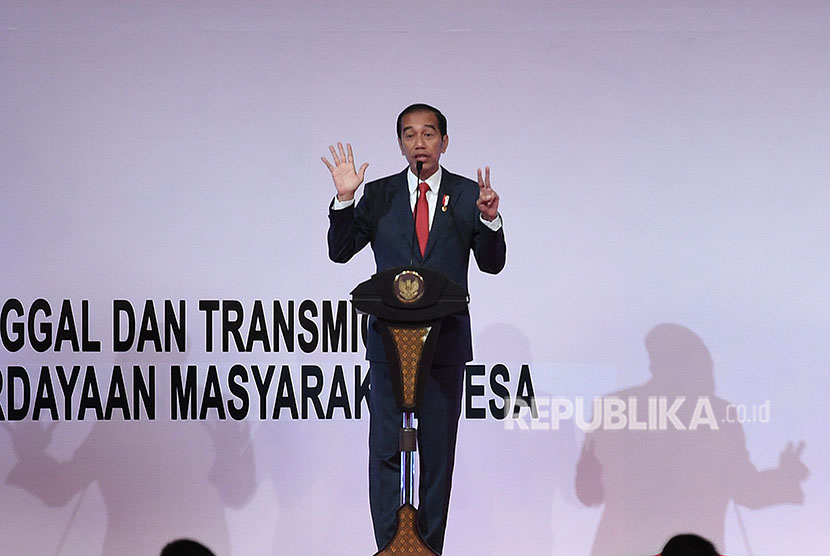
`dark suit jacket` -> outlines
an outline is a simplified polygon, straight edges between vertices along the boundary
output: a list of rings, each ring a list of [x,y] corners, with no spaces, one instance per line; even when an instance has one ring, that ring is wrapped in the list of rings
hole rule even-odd
[[[443,170],[434,217],[424,257],[416,245],[413,249],[414,226],[406,174],[407,170],[366,184],[362,197],[357,204],[342,210],[330,210],[329,217],[328,246],[330,259],[343,264],[367,244],[371,243],[378,271],[406,265],[422,266],[442,272],[452,280],[468,290],[467,275],[471,251],[480,269],[488,273],[497,273],[504,267],[506,250],[503,229],[493,232],[480,221],[480,213],[476,205],[480,189],[476,182]],[[472,360],[472,346],[469,313],[444,318],[433,363],[441,365],[462,363]],[[367,359],[374,361],[385,361],[382,342],[371,320],[367,342]],[[442,211],[443,199],[448,195],[448,211]]]

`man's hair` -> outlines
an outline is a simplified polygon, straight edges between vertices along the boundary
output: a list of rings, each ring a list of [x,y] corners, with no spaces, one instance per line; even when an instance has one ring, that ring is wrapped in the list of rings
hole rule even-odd
[[[179,539],[166,545],[163,549],[160,556],[214,556],[213,552],[205,546],[198,542],[190,539]]]
[[[673,537],[668,541],[661,552],[661,556],[718,556],[718,552],[711,542],[695,534],[681,534]]]
[[[428,111],[434,113],[438,122],[438,129],[442,138],[447,135],[447,119],[437,108],[423,103],[417,103],[409,106],[400,113],[397,119],[397,137],[400,139],[402,132],[402,120],[405,115],[416,112]]]

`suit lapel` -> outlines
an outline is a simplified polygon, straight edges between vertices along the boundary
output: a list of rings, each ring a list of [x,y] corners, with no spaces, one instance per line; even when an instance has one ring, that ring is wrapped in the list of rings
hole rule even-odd
[[[445,169],[443,169],[441,183],[439,187],[438,196],[432,223],[425,252],[424,259],[428,258],[430,253],[441,240],[443,235],[447,232],[447,227],[451,224],[448,220],[450,217],[447,211],[442,210],[445,196],[448,196],[448,203],[454,202],[455,182],[454,177]]]
[[[411,246],[413,241],[414,233],[414,224],[413,213],[410,204],[408,183],[407,180],[407,168],[403,172],[393,177],[392,181],[391,202],[391,209],[398,220],[399,224],[399,229],[407,246]],[[420,256],[419,249],[417,255]]]

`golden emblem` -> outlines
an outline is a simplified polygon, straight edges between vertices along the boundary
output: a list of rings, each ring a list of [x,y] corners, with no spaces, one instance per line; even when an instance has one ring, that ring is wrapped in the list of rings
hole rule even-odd
[[[396,276],[393,282],[394,291],[397,298],[404,303],[413,303],[422,297],[424,293],[424,282],[422,277],[415,271],[408,270],[400,273]]]

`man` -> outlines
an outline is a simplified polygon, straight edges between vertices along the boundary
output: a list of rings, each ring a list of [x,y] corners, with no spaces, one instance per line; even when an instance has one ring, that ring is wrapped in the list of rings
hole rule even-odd
[[[355,206],[354,195],[363,181],[368,162],[355,169],[351,144],[330,146],[333,163],[322,157],[332,176],[337,194],[330,208],[329,255],[334,262],[345,262],[366,245],[371,242],[378,271],[411,264],[437,270],[467,289],[467,273],[471,251],[482,271],[496,274],[504,267],[506,249],[499,208],[499,197],[491,187],[489,166],[478,170],[478,183],[443,170],[438,161],[448,145],[446,118],[436,108],[423,104],[407,106],[397,119],[398,144],[409,166],[403,172],[368,183],[360,202]],[[442,323],[437,347],[418,412],[418,437],[420,461],[419,529],[425,542],[438,554],[442,551],[448,508],[465,363],[473,359],[469,313],[446,317]],[[370,362],[370,397],[369,469],[370,503],[377,546],[382,549],[394,536],[399,498],[400,462],[397,442],[402,416],[396,405],[380,336],[371,320],[367,342],[367,358]]]

